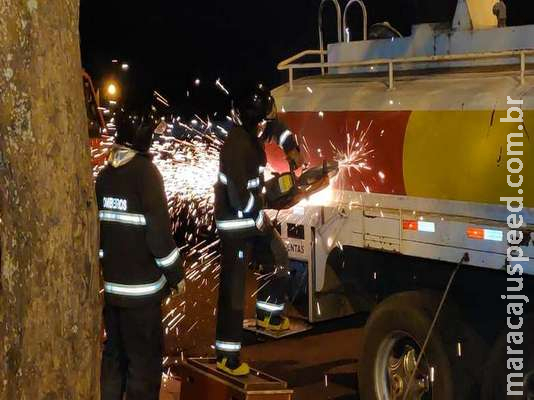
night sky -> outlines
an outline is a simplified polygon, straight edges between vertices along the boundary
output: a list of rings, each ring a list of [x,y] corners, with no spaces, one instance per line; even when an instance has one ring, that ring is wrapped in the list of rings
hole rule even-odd
[[[219,110],[227,100],[223,94],[215,89],[214,82],[219,76],[230,91],[245,82],[260,81],[273,88],[287,80],[287,72],[276,71],[276,63],[302,50],[318,48],[317,27],[317,15],[319,0],[281,0],[261,1],[249,0],[211,1],[159,0],[143,1],[121,0],[81,0],[81,32],[83,65],[98,86],[114,75],[125,88],[124,96],[133,107],[139,108],[150,101],[154,88],[169,100],[175,112],[186,115],[195,112],[202,114]],[[457,0],[368,0],[369,23],[388,21],[405,35],[409,35],[411,24],[425,22],[451,21]],[[508,0],[509,24],[534,23],[531,0]],[[361,15],[356,5],[351,13],[351,37],[361,38]],[[325,14],[328,42],[335,39],[334,9],[329,5]],[[111,59],[129,63],[130,71],[122,73],[112,66]],[[193,84],[196,78],[202,80],[199,88]],[[342,8],[346,1],[340,1]],[[189,89],[190,97],[185,96]]]

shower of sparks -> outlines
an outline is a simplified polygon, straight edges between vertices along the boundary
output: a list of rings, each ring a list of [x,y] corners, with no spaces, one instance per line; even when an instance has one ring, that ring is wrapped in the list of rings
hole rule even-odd
[[[177,354],[184,349],[200,345],[206,351],[213,351],[210,347],[213,332],[205,327],[212,326],[217,310],[215,293],[219,285],[220,262],[219,245],[214,222],[213,197],[213,186],[217,179],[219,151],[222,144],[221,136],[226,136],[228,132],[222,127],[196,114],[189,123],[179,118],[171,118],[166,130],[161,135],[157,135],[151,150],[153,161],[163,176],[174,236],[184,260],[187,291],[185,295],[177,295],[165,299],[163,309],[163,322],[168,343],[173,343],[169,353]],[[331,197],[337,181],[370,169],[368,160],[374,151],[370,146],[368,137],[372,122],[361,132],[359,120],[355,132],[346,134],[346,143],[340,146],[330,142],[334,158],[339,164],[340,172],[329,187],[316,195],[323,203]],[[104,136],[97,145],[93,143],[92,154],[95,177],[101,169],[113,143],[113,136]],[[257,288],[252,297],[274,280],[273,273],[256,274]],[[301,144],[305,153],[323,155],[321,149],[310,147],[304,135]],[[174,126],[182,128],[187,138],[179,139],[171,135]],[[154,92],[155,99],[161,102],[168,102],[160,93]],[[224,92],[228,92],[218,78],[215,85]],[[382,181],[386,177],[381,170],[375,173]],[[177,336],[180,340],[180,349],[175,346]],[[316,302],[317,314],[321,313],[320,305]],[[368,188],[362,180],[362,186],[369,192]],[[197,78],[195,85],[201,84]]]
[[[163,175],[174,235],[184,259],[187,294],[172,301],[167,309],[174,314],[165,322],[167,335],[173,342],[181,331],[180,340],[192,341],[191,346],[197,345],[203,341],[212,342],[202,337],[202,327],[214,319],[212,312],[216,305],[214,296],[205,295],[205,291],[217,287],[220,268],[218,249],[219,242],[215,233],[213,209],[213,186],[217,179],[219,150],[222,143],[211,130],[212,125],[208,120],[204,120],[197,115],[194,119],[198,122],[193,126],[184,124],[193,137],[187,140],[180,140],[170,136],[160,136],[153,146],[154,162]]]
[[[362,172],[367,170],[371,170],[368,160],[370,156],[374,153],[374,149],[370,145],[368,135],[373,122],[372,120],[365,131],[358,131],[346,134],[346,144],[342,147],[337,147],[331,140],[330,143],[334,156],[334,160],[338,162],[340,172],[333,181],[340,183],[345,179],[355,173],[361,176]],[[369,192],[369,186],[365,184],[362,179],[361,184],[366,192]],[[383,180],[383,173],[379,171],[379,175]]]
[[[213,186],[217,179],[219,151],[222,142],[212,130],[211,121],[195,116],[197,122],[194,126],[175,120],[188,133],[189,139],[182,140],[166,134],[156,136],[151,150],[153,161],[163,176],[173,232],[185,263],[185,272],[187,291],[185,296],[180,295],[165,299],[163,309],[163,320],[166,336],[170,339],[169,343],[173,343],[180,332],[185,333],[190,346],[194,346],[206,340],[201,336],[203,322],[213,321],[213,315],[216,311],[215,297],[202,292],[212,293],[218,286],[218,277],[220,269],[220,258],[213,214]],[[92,151],[94,177],[101,170],[113,144],[113,136],[104,136],[98,144],[94,143]],[[181,350],[171,346],[172,353]],[[180,335],[180,340],[184,340],[184,335]]]

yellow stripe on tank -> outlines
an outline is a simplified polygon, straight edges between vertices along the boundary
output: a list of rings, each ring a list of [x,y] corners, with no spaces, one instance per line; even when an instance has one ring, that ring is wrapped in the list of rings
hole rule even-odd
[[[519,196],[518,189],[509,187],[507,183],[507,160],[515,156],[507,156],[507,135],[512,132],[519,132],[517,124],[500,122],[500,118],[506,117],[506,111],[487,111],[415,111],[410,116],[404,140],[403,163],[404,181],[407,195],[443,199],[468,201],[495,204],[503,204],[499,199],[506,196]],[[524,111],[523,155],[518,157],[523,161],[523,195],[525,207],[534,207],[534,144],[529,135],[534,135],[534,110]]]

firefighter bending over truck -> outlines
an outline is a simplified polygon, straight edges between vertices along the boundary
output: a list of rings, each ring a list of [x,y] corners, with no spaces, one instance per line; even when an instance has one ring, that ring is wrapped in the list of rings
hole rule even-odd
[[[285,245],[264,211],[266,205],[264,199],[265,189],[263,176],[267,161],[264,146],[265,142],[274,141],[284,150],[288,161],[293,168],[302,166],[302,157],[295,137],[276,116],[276,109],[272,95],[260,85],[255,85],[234,98],[233,115],[236,125],[229,133],[221,150],[219,179],[215,186],[215,219],[221,241],[222,263],[219,292],[216,338],[217,368],[232,375],[240,376],[249,374],[248,364],[240,362],[240,355],[243,321],[246,271],[248,264],[253,262],[262,266],[262,274],[269,276],[270,282],[258,292],[256,307],[257,326],[267,330],[289,330],[289,320],[283,314],[289,278],[288,255]]]
[[[162,370],[162,346],[163,334],[160,304],[171,288],[183,289],[182,261],[171,232],[170,220],[162,176],[152,162],[148,151],[151,145],[154,127],[149,124],[135,125],[126,118],[117,124],[118,134],[106,166],[100,173],[95,184],[99,210],[101,247],[100,254],[103,271],[105,296],[104,317],[106,336],[102,359],[101,400],[121,400],[125,392],[127,400],[158,400]]]

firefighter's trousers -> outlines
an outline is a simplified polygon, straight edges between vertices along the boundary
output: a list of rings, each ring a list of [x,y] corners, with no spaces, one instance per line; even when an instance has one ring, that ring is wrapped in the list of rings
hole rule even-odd
[[[245,239],[228,238],[221,234],[221,267],[218,306],[216,338],[216,348],[218,357],[229,356],[238,356],[241,346],[244,312],[246,274],[248,265],[253,264],[259,265],[261,277],[258,281],[259,291],[257,295],[258,304],[270,306],[273,310],[272,314],[278,314],[282,312],[287,295],[289,280],[289,262],[287,250],[279,234],[274,228],[270,227],[265,234]]]
[[[160,303],[133,308],[121,308],[106,304],[104,308],[104,320],[106,332],[106,340],[103,351],[101,377],[101,400],[122,400],[125,392],[127,400],[158,400],[162,373],[162,342],[163,338],[161,308]]]

